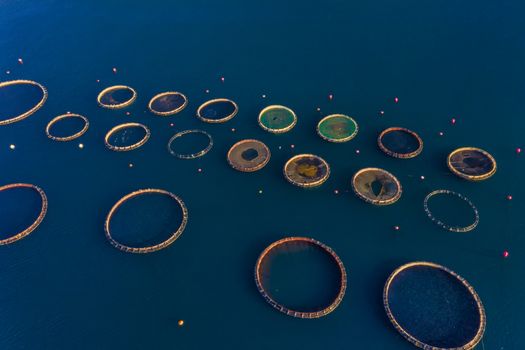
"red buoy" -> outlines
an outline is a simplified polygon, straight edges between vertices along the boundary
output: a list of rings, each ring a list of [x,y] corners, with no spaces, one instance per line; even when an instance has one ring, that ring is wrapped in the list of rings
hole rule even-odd
[[[505,250],[503,253],[503,257],[506,258],[510,257],[509,256],[509,252]]]

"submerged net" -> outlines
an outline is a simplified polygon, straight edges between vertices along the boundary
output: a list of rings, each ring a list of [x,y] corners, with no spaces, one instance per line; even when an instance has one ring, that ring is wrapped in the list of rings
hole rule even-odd
[[[426,262],[414,262],[402,266],[393,272],[386,282],[384,290],[384,306],[387,314],[394,327],[407,339],[415,345],[424,349],[447,349],[466,350],[474,348],[483,336],[486,321],[484,309],[478,295],[468,282],[454,272],[442,266]]]
[[[284,133],[290,131],[296,125],[297,121],[297,117],[293,110],[287,107],[279,105],[272,105],[263,109],[260,113],[258,119],[259,125],[265,130],[272,133]]]
[[[108,149],[115,151],[130,151],[138,148],[145,144],[148,141],[151,134],[149,129],[145,125],[138,123],[124,123],[114,127],[105,135],[105,144]]]
[[[183,110],[187,105],[188,101],[185,95],[179,92],[165,92],[157,95],[153,97],[150,101],[148,105],[149,110],[153,113],[157,115],[164,116],[169,116],[177,113]]]
[[[300,187],[314,187],[319,186],[325,182],[329,178],[330,172],[330,168],[327,162],[320,157],[312,154],[301,154],[293,157],[287,161],[284,167],[284,177],[291,183]]]
[[[416,133],[408,129],[399,127],[392,127],[382,131],[378,138],[378,144],[381,150],[388,155],[393,157],[406,159],[415,157],[421,153],[423,149],[423,141]]]
[[[358,197],[369,203],[377,205],[387,205],[395,203],[401,196],[402,192],[401,184],[395,176],[385,170],[377,168],[365,168],[358,171],[354,176],[352,180],[352,188]]]
[[[170,192],[159,189],[143,189],[131,193],[120,199],[112,208],[107,216],[104,227],[106,237],[113,246],[122,251],[133,253],[149,253],[165,248],[174,242],[182,233],[186,226],[188,218],[188,211],[182,199]]]
[[[447,164],[451,171],[458,176],[473,181],[478,181],[487,179],[495,173],[497,168],[496,161],[492,155],[482,149],[471,147],[465,147],[454,150],[448,157]]]
[[[335,310],[342,300],[346,290],[347,283],[346,272],[341,260],[331,248],[314,239],[301,237],[288,237],[273,243],[262,252],[257,261],[255,269],[255,279],[258,290],[267,302],[280,311],[291,316],[301,318],[316,318],[324,316]]]
[[[261,169],[269,162],[271,154],[269,149],[265,144],[260,141],[251,139],[242,140],[233,145],[228,152],[227,157],[229,164],[235,169],[244,172],[253,172]]]
[[[428,217],[439,226],[447,230],[454,232],[467,232],[475,229],[479,222],[479,214],[477,209],[473,203],[466,197],[458,193],[448,190],[435,190],[427,195],[424,200],[424,209]]]
[[[53,119],[47,124],[45,132],[47,136],[51,139],[55,141],[70,141],[75,139],[81,136],[88,130],[89,126],[89,122],[87,118],[83,116],[78,114],[69,113],[67,114],[59,115]]]
[[[107,88],[101,91],[98,96],[97,99],[98,104],[102,107],[112,109],[118,109],[126,107],[132,104],[135,100],[137,96],[136,91],[132,88],[128,86],[122,85],[116,85]]]
[[[236,115],[238,111],[238,107],[236,103],[231,100],[223,98],[218,99],[214,99],[206,102],[199,107],[197,111],[197,117],[201,120],[208,123],[223,123],[231,119]]]
[[[42,107],[47,99],[48,93],[45,87],[36,82],[28,80],[15,80],[11,81],[0,82],[0,125],[5,125],[20,121],[30,116]]]
[[[320,136],[324,139],[331,142],[338,142],[336,143],[346,142],[352,139],[357,135],[358,131],[358,125],[353,118],[342,114],[333,114],[325,117],[318,123],[317,127],[317,131]]]
[[[42,189],[32,184],[16,183],[7,185],[0,186],[0,245],[6,245],[17,241],[25,237],[34,231],[40,224],[43,220],[47,212],[48,204],[46,195]]]
[[[195,129],[193,130],[185,130],[177,133],[170,138],[167,147],[169,152],[174,156],[181,159],[193,159],[201,157],[208,153],[213,146],[213,139],[210,134],[202,130]]]

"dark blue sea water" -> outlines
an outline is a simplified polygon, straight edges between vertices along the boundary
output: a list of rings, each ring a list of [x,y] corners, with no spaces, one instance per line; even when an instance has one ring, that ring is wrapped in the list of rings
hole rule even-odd
[[[478,291],[487,311],[487,330],[479,349],[522,349],[524,345],[524,231],[525,189],[522,183],[525,159],[514,150],[525,145],[525,63],[525,5],[520,1],[381,0],[373,1],[183,1],[40,1],[14,0],[0,2],[0,80],[33,79],[48,87],[49,99],[40,111],[22,122],[0,127],[0,184],[27,182],[43,187],[49,199],[49,211],[39,228],[23,240],[0,248],[0,349],[412,349],[390,324],[382,306],[383,282],[398,265],[419,259],[443,264],[466,278]],[[300,320],[282,314],[268,305],[255,288],[253,269],[259,253],[271,242],[289,235],[312,236],[335,249],[348,271],[348,290],[340,306],[331,314],[318,320]],[[181,237],[166,250],[146,255],[125,254],[110,246],[104,235],[104,219],[115,202],[130,191],[149,187],[165,189],[181,196],[189,209],[189,223]],[[480,211],[480,224],[473,232],[461,234],[441,230],[426,217],[421,204],[426,194],[441,187],[468,195]],[[403,195],[395,205],[379,208],[362,202],[350,190],[350,179],[358,169],[368,166],[382,167],[396,175],[403,185]],[[493,153],[499,164],[494,178],[473,184],[452,175],[445,166],[446,155],[456,147],[474,145]],[[319,189],[305,191],[288,184],[281,174],[286,159],[297,153],[320,154],[333,167],[330,179]],[[403,126],[418,132],[425,141],[424,153],[412,160],[391,159],[377,150],[377,133],[389,126]],[[230,145],[243,138],[258,138],[270,147],[273,157],[264,169],[250,175],[230,169],[225,157]],[[212,134],[216,146],[199,160],[179,160],[169,154],[165,145],[176,131],[200,128]],[[117,153],[104,148],[104,136],[111,127],[124,122],[141,122],[151,129],[151,139],[136,151]],[[315,134],[316,123],[328,113],[344,113],[354,117],[361,127],[356,139],[344,144],[330,144]],[[69,143],[53,142],[44,135],[45,126],[53,117],[69,111],[87,116],[91,127],[83,137]],[[266,133],[257,124],[258,111],[270,104],[284,104],[296,112],[300,121],[292,132],[279,136]],[[239,114],[225,125],[204,124],[194,116],[198,106],[210,98],[228,97],[239,104]],[[137,102],[122,111],[105,110],[96,105],[96,96],[105,86],[125,83],[138,91]],[[186,109],[174,117],[157,117],[147,111],[147,103],[154,94],[170,90],[183,92],[190,100]],[[3,213],[0,220],[11,220],[12,215]],[[511,253],[508,259],[501,258],[504,249]],[[184,328],[176,326],[179,319],[185,320]],[[129,222],[141,222],[134,213]]]

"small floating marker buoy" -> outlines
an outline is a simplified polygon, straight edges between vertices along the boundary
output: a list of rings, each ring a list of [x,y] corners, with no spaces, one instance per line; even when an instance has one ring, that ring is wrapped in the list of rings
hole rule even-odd
[[[282,148],[282,146],[278,146],[278,149],[281,150]]]
[[[263,94],[262,97],[264,100],[266,98],[266,94]]]
[[[335,195],[339,194],[339,190],[337,189],[335,189],[334,192],[334,194],[337,194]]]
[[[513,198],[513,196],[511,195],[507,195],[506,199],[507,197],[507,200],[511,201]]]
[[[23,59],[22,58],[18,58],[18,63],[22,65],[23,63],[24,65]]]
[[[9,75],[11,73],[10,70],[7,70],[6,73],[7,74]]]
[[[394,100],[395,103],[398,103],[399,102],[399,98],[397,97],[395,97]]]
[[[221,82],[225,83],[223,82],[225,82],[225,78],[223,77],[220,78]]]
[[[510,254],[509,253],[509,252],[505,250],[502,255],[504,259],[505,258],[508,258]]]
[[[456,122],[456,119],[454,118],[451,119],[451,123],[453,126]]]
[[[317,112],[320,112],[321,110],[320,106],[319,108],[318,106],[316,109]]]
[[[115,73],[117,73],[117,68],[115,67],[112,68],[113,73],[117,74]]]
[[[290,147],[293,149],[295,148],[295,145],[293,144],[292,143]]]
[[[396,225],[396,226],[393,227],[395,231],[399,231],[400,229],[400,227]]]
[[[206,94],[209,94],[210,92],[209,88],[208,90],[207,88],[205,91]]]
[[[438,134],[440,136],[444,136],[444,133],[440,131]]]
[[[516,147],[516,153],[519,154],[522,152],[522,149],[518,147],[517,149]]]
[[[258,193],[261,194],[263,193],[263,190],[261,189],[259,189]]]
[[[100,79],[97,79],[96,82],[99,83],[100,83]]]
[[[81,149],[85,148],[84,147],[84,144],[83,143],[79,143],[78,147]]]
[[[360,154],[360,150],[358,149],[356,149],[355,152],[356,154]]]
[[[129,163],[128,167],[129,165],[129,168],[132,168],[134,166],[133,163]]]
[[[16,146],[14,144],[10,144],[9,148],[12,150],[15,150]]]
[[[174,126],[174,123],[170,123],[169,126],[172,127]]]
[[[201,173],[202,172],[202,168],[198,168],[198,172]]]
[[[334,98],[333,94],[329,94],[328,98],[330,101],[333,100],[333,96]]]
[[[234,128],[232,128],[231,131],[234,132],[237,130]]]
[[[421,180],[425,180],[425,176],[423,175],[421,175],[420,178]]]
[[[181,327],[184,325],[184,319],[183,321],[182,319],[178,321],[178,326]]]

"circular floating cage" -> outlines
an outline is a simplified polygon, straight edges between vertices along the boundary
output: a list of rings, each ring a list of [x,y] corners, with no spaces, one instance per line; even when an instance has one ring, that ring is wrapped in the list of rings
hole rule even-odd
[[[149,139],[151,134],[149,128],[142,124],[138,123],[124,123],[114,127],[106,134],[105,139],[105,144],[108,149],[115,151],[130,151],[138,148],[145,144]],[[122,146],[116,145],[112,143],[111,138],[116,135],[120,132],[124,130],[124,132],[120,139],[124,141],[128,136],[126,132],[137,128],[142,129],[144,133],[143,137],[137,141],[129,145]]]
[[[233,145],[228,152],[227,159],[230,165],[235,169],[244,172],[253,172],[261,169],[269,162],[271,155],[270,149],[262,142],[254,139],[246,139],[238,142]]]
[[[228,99],[222,98],[207,101],[200,106],[197,111],[197,117],[201,120],[208,123],[223,123],[228,121],[234,117],[238,112],[238,108],[237,104],[233,101]]]
[[[327,162],[320,157],[312,154],[299,154],[289,159],[284,166],[284,176],[289,182],[297,186],[307,188],[320,186],[322,184],[329,178],[330,172],[330,168]]]
[[[201,157],[208,153],[212,149],[213,145],[213,140],[212,136],[208,133],[203,130],[196,129],[192,130],[185,130],[177,133],[171,137],[168,143],[167,147],[169,152],[174,156],[181,159],[193,159]],[[195,152],[187,149],[187,145],[185,147],[179,146],[185,150],[175,151],[173,148],[175,142],[179,142],[190,135],[199,137],[205,140],[206,145],[202,148]]]
[[[294,128],[297,122],[297,117],[294,111],[287,107],[279,105],[272,105],[265,108],[259,113],[258,120],[259,125],[265,130],[271,133],[279,134],[287,132]]]
[[[81,115],[72,113],[68,113],[66,114],[60,115],[51,120],[47,125],[45,131],[47,136],[51,139],[55,141],[70,141],[75,139],[81,136],[88,130],[89,126],[89,120],[85,117]],[[72,134],[64,136],[60,136],[55,134],[50,130],[58,123],[62,121],[76,120],[74,119],[81,121],[83,125],[80,130]]]
[[[119,109],[124,108],[132,104],[135,100],[137,96],[136,91],[132,88],[128,86],[122,85],[109,86],[111,87],[106,88],[100,92],[97,98],[97,102],[101,107],[111,109]]]
[[[449,154],[447,161],[447,165],[452,172],[458,176],[471,181],[481,181],[490,178],[497,171],[497,166],[495,158],[490,154],[482,149],[471,147],[463,147],[455,150]]]
[[[157,115],[162,116],[169,116],[178,113],[184,109],[188,105],[188,100],[185,95],[179,92],[173,92],[165,92],[155,95],[149,102],[148,107],[151,112]]]
[[[29,80],[13,80],[11,81],[0,82],[0,125],[6,125],[20,121],[30,116],[42,107],[47,99],[48,95],[47,89],[44,86],[37,82]],[[27,103],[29,107],[23,106]]]
[[[25,237],[34,231],[40,224],[43,220],[47,212],[48,204],[47,198],[45,192],[39,187],[31,184],[19,183],[5,185],[0,187],[0,192],[16,189],[22,189],[26,188],[31,189],[37,192],[40,197],[41,201],[41,207],[40,211],[38,215],[30,225],[30,226],[25,228],[20,231],[13,234],[6,238],[0,239],[0,245],[5,245],[10,244],[19,240]],[[20,216],[20,213],[17,213],[16,216]]]
[[[183,232],[186,226],[188,219],[188,211],[182,199],[170,192],[160,189],[142,189],[128,194],[120,199],[111,209],[106,218],[104,228],[106,237],[114,247],[122,251],[132,253],[149,253],[163,249],[172,244]],[[153,245],[137,247],[126,245],[116,240],[111,233],[111,221],[115,214],[122,205],[133,198],[140,196],[148,195],[149,194],[158,194],[166,196],[177,202],[182,212],[182,220],[179,226],[175,231],[171,233],[167,239],[159,243]]]
[[[401,197],[402,191],[402,186],[396,177],[387,171],[379,168],[365,168],[360,170],[353,176],[352,183],[352,187],[356,195],[363,200],[374,205],[389,205],[394,203]]]
[[[358,131],[358,125],[354,119],[346,115],[340,114],[333,114],[325,117],[318,123],[317,128],[317,132],[321,137],[327,141],[332,142],[339,143],[346,142],[352,139],[357,135]]]
[[[385,309],[389,319],[399,333],[417,347],[428,350],[469,350],[474,348],[482,338],[486,324],[486,318],[484,309],[480,299],[472,286],[459,275],[443,266],[428,262],[413,262],[400,267],[391,274],[384,287],[383,300]]]
[[[417,133],[408,129],[399,127],[392,127],[386,129],[381,132],[378,138],[378,145],[381,150],[388,155],[397,158],[407,159],[415,157],[421,153],[423,149],[423,141]]]
[[[291,316],[301,318],[317,318],[327,315],[336,309],[344,297],[347,285],[347,277],[345,268],[341,260],[331,248],[318,241],[311,238],[299,237],[288,237],[275,242],[268,246],[260,255],[255,266],[255,280],[258,290],[267,302],[279,311]]]
[[[476,228],[479,222],[479,212],[473,203],[466,197],[461,194],[448,190],[435,190],[427,195],[424,200],[424,209],[428,217],[439,226],[449,231],[456,232],[468,232]],[[452,206],[452,203],[448,202],[443,205],[446,213],[441,213],[438,217],[434,211],[430,209],[429,203],[431,199],[437,200],[440,197],[456,198],[466,208],[461,208]],[[471,218],[467,224],[455,224],[445,223],[441,217],[446,216],[456,216],[455,218],[451,218],[448,220],[458,222],[463,220],[465,216],[470,216]],[[469,210],[471,214],[466,213],[465,209]]]

